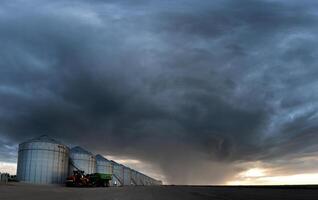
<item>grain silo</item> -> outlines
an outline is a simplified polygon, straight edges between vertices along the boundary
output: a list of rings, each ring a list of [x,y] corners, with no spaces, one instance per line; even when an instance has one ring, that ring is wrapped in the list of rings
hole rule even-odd
[[[70,158],[69,173],[72,174],[74,170],[80,170],[84,171],[85,174],[89,174],[96,173],[96,159],[94,155],[90,152],[78,146],[76,146],[70,150]]]
[[[144,175],[142,173],[138,172],[137,173],[137,185],[145,185],[144,182]]]
[[[136,171],[133,169],[131,169],[131,181],[133,185],[138,185],[137,175],[137,171]]]
[[[96,155],[96,172],[99,173],[108,174],[112,174],[112,162],[101,155]]]
[[[150,184],[149,177],[145,175],[142,176],[144,176],[143,180],[144,178],[144,184],[147,186],[151,185]]]
[[[136,178],[136,184],[139,185],[143,185],[141,178],[141,174],[138,172],[137,171]]]
[[[111,185],[116,186],[123,186],[124,184],[124,166],[115,162],[116,161],[110,161],[112,162],[113,170],[112,182]]]
[[[149,177],[150,183],[151,185],[155,185],[155,180],[153,178]]]
[[[68,173],[69,155],[69,151],[68,147],[57,141],[47,136],[44,135],[37,138],[24,142],[19,145],[18,159],[17,174],[17,178],[19,181],[40,184],[60,184],[64,183]]]
[[[132,184],[131,179],[131,169],[125,166],[124,167],[124,186],[130,186]]]

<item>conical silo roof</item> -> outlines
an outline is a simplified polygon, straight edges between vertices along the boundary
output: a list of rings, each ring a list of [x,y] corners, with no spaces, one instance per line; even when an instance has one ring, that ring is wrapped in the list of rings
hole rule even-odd
[[[31,139],[23,143],[39,142],[44,142],[56,144],[62,144],[62,143],[46,135],[41,135],[41,136]]]
[[[113,165],[117,165],[119,166],[122,165],[118,163],[113,160],[110,160],[110,161]]]
[[[82,147],[77,146],[75,147],[74,147],[70,150],[71,152],[72,153],[85,154],[94,156],[94,154],[82,148]]]
[[[106,161],[111,162],[103,156],[99,154],[97,156],[96,154],[96,159],[99,161]]]

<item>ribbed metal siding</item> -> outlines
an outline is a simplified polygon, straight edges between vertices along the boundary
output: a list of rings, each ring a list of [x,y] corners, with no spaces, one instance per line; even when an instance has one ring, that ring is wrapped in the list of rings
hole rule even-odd
[[[96,159],[94,155],[79,147],[74,147],[76,148],[72,148],[70,152],[70,162],[69,173],[72,174],[74,170],[78,170],[76,168],[80,169],[80,170],[84,171],[85,174],[89,174],[96,173]]]
[[[97,173],[112,174],[113,172],[112,165],[111,161],[107,160],[107,159],[100,155],[97,155],[96,158],[96,167],[97,167],[96,171]]]
[[[144,185],[143,180],[142,182],[142,177],[141,173],[137,172],[136,178],[137,180],[136,179],[137,185]]]
[[[69,155],[69,149],[64,145],[56,143],[52,143],[44,141],[29,141],[31,142],[26,142],[19,145],[18,159],[17,174],[17,179],[20,181],[39,184],[60,184],[64,183],[68,173]]]
[[[132,169],[131,170],[131,181],[133,185],[138,185],[137,176],[137,171],[136,171]]]
[[[124,181],[124,170],[123,168],[124,166],[117,163],[113,161],[112,162],[113,170],[112,185],[115,186],[122,186],[122,185]]]
[[[148,186],[149,184],[150,186],[149,182],[149,178],[145,175],[144,176],[143,174],[144,184]]]
[[[145,185],[145,177],[142,173],[138,173],[138,178],[140,185]]]
[[[131,169],[127,167],[124,166],[124,185],[126,186],[130,186],[131,184]]]

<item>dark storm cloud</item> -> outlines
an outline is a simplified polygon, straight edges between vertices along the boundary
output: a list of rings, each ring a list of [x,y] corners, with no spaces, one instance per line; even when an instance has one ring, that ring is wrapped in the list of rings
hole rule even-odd
[[[317,111],[316,78],[318,71],[316,66],[317,52],[317,4],[310,0],[301,4],[296,1],[228,1],[199,2],[189,1],[133,1],[60,1],[54,2],[32,1],[3,1],[0,5],[0,101],[0,136],[7,139],[13,144],[44,133],[62,140],[69,144],[80,144],[94,151],[106,154],[123,155],[150,162],[160,167],[168,181],[178,183],[221,183],[236,172],[233,163],[239,161],[267,160],[316,150]],[[9,161],[5,157],[13,151],[0,139],[1,160]]]
[[[5,141],[4,140],[0,140],[0,160],[2,161],[15,162],[17,154],[17,147],[14,143]]]

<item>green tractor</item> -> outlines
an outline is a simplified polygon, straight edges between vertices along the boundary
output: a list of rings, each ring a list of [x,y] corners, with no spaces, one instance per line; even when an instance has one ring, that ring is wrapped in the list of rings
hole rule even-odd
[[[109,187],[110,185],[110,181],[112,180],[112,176],[111,174],[95,173],[94,174],[90,174],[89,177],[90,182],[92,186],[99,187]]]

